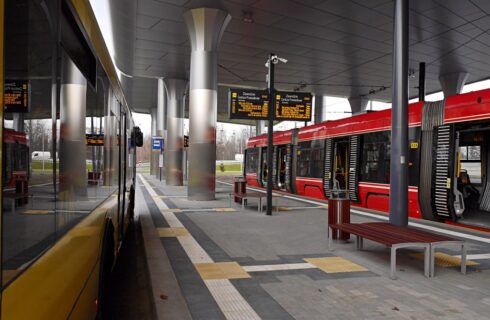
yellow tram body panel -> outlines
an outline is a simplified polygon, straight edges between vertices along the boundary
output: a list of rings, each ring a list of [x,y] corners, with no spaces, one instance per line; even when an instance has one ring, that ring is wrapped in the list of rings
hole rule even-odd
[[[112,197],[92,212],[50,248],[36,261],[30,266],[3,291],[2,300],[2,319],[13,319],[17,320],[28,319],[94,319],[97,311],[98,284],[99,278],[99,265],[102,241],[104,235],[105,223],[109,217],[113,221],[115,230],[117,230],[117,197]]]

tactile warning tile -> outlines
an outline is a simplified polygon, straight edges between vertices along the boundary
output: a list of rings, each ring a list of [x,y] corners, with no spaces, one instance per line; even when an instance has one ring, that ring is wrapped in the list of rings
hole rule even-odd
[[[31,215],[41,215],[48,214],[52,211],[48,210],[27,210],[23,212],[22,213],[22,214]]]
[[[235,212],[237,211],[233,208],[214,208],[214,211],[219,212]]]
[[[182,209],[172,208],[172,209],[170,208],[168,209],[161,209],[161,212],[165,212],[178,213],[182,212]]]
[[[159,198],[167,198],[167,196],[159,195],[155,196],[153,196],[154,199]]]
[[[328,208],[328,205],[318,205],[320,206],[316,206],[316,208]]]
[[[327,273],[332,273],[353,272],[363,272],[369,270],[365,268],[348,260],[341,257],[325,257],[323,258],[306,258],[303,260],[313,265],[319,269]]]
[[[158,233],[160,237],[173,237],[184,236],[188,236],[190,235],[187,229],[183,227],[176,227],[172,228],[157,228]]]
[[[441,267],[457,267],[461,266],[461,259],[458,257],[451,256],[451,255],[440,252],[436,252],[435,255],[435,265]],[[422,253],[414,253],[410,255],[418,259],[423,260],[424,258],[424,254]],[[469,260],[467,260],[466,263],[467,266],[474,266],[479,265],[479,263]]]
[[[250,278],[250,275],[236,262],[219,262],[217,263],[199,263],[195,264],[195,266],[200,275],[203,280],[233,279],[239,279]]]

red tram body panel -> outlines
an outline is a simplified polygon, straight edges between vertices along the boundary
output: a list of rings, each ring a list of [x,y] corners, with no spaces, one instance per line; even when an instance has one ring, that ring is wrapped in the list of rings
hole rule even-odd
[[[388,138],[391,128],[391,109],[371,112],[338,120],[325,122],[297,129],[274,133],[274,149],[287,145],[294,151],[288,159],[291,183],[294,187],[294,191],[282,190],[303,196],[326,200],[330,181],[334,180],[337,185],[337,176],[344,179],[344,186],[350,185],[349,189],[354,189],[355,200],[352,205],[388,213],[390,188],[389,182],[365,181],[359,173],[370,165],[370,151],[377,152],[375,148],[371,150],[365,137],[369,134],[382,133]],[[468,145],[478,144],[481,149],[481,162],[490,163],[490,133],[488,149],[486,144],[487,138],[476,138],[476,134],[469,135],[465,132],[484,132],[488,126],[490,132],[490,89],[447,97],[443,103],[438,124],[433,130],[439,134],[439,128],[448,127],[455,132],[449,142],[453,143],[456,136],[467,135]],[[409,216],[415,218],[425,218],[432,213],[423,214],[419,199],[419,180],[425,178],[421,176],[420,166],[432,166],[432,173],[436,165],[420,159],[426,147],[426,154],[435,154],[436,146],[423,145],[423,124],[429,122],[430,112],[423,108],[437,108],[430,103],[418,102],[409,105],[409,127],[413,134],[410,147],[414,155],[408,164],[416,182],[409,185]],[[325,143],[322,160],[323,171],[321,176],[302,176],[299,163],[302,153],[301,144],[315,143],[319,141]],[[459,150],[461,143],[454,147],[455,154],[449,153],[449,162],[454,166],[453,175],[450,166],[447,170],[447,190],[454,189],[454,193],[458,193],[461,167]],[[248,139],[247,152],[254,150],[262,150],[267,148],[267,134]],[[244,168],[248,186],[264,187],[259,178],[260,162],[255,170]],[[487,196],[486,187],[483,182],[486,178],[486,170],[490,174],[490,165],[482,164],[482,176],[480,201]],[[452,213],[446,217],[441,213],[433,220],[449,220],[456,215]],[[309,157],[305,157],[304,163],[314,161],[311,147]],[[389,176],[389,165],[386,172],[377,172],[378,176]],[[447,201],[453,201],[454,195],[448,191]],[[488,161],[483,161],[484,153],[488,150]],[[356,155],[351,151],[355,146],[359,150]],[[385,154],[389,154],[390,142],[386,148]],[[333,162],[333,167],[328,167],[328,161]],[[356,174],[348,181],[345,177]],[[357,156],[357,163],[351,160]],[[345,166],[336,165],[343,162]],[[490,187],[487,194],[490,198]],[[275,184],[274,188],[281,190]],[[449,210],[456,211],[454,207]],[[330,142],[331,148],[327,147]],[[356,139],[350,137],[361,137]]]

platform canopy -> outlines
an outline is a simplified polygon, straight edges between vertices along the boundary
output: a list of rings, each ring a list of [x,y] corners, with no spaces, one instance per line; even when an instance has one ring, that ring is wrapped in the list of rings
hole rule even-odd
[[[289,60],[276,68],[277,89],[309,91],[315,94],[349,97],[358,97],[389,102],[391,98],[392,72],[393,0],[236,0],[232,1],[164,0],[109,0],[114,34],[115,56],[118,68],[131,78],[127,87],[133,111],[147,113],[156,103],[156,77],[188,78],[190,65],[190,46],[182,15],[187,9],[199,7],[218,7],[227,11],[233,16],[225,32],[220,47],[218,77],[219,86],[218,121],[228,121],[226,99],[228,87],[265,88],[265,62],[269,53],[273,52]],[[468,83],[490,78],[490,0],[463,0],[451,1],[411,0],[409,16],[409,72],[412,76],[409,83],[409,96],[418,96],[418,69],[420,61],[426,63],[426,89],[428,93],[442,90],[439,77],[446,74],[465,72],[469,73]]]

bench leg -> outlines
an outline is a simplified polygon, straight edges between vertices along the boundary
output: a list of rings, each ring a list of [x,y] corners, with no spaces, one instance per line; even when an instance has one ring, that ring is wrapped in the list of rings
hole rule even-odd
[[[360,237],[359,249],[362,250],[363,248],[363,237]]]
[[[360,250],[360,238],[357,234],[356,236],[356,246],[357,250]]]
[[[430,277],[434,277],[435,275],[435,250],[434,246],[431,245],[430,248]]]
[[[464,243],[461,246],[461,272],[462,274],[466,274],[466,247]]]
[[[396,255],[397,251],[396,247],[391,247],[390,270],[390,278],[393,280],[397,279],[396,274]]]
[[[11,211],[12,215],[15,215],[15,209],[16,201],[15,199],[11,199]]]
[[[425,277],[430,278],[431,274],[430,273],[430,261],[431,257],[430,250],[430,245],[427,245],[424,249],[424,273]]]
[[[328,235],[328,249],[329,251],[333,251],[332,244],[333,237],[332,233],[333,231],[330,227],[329,225],[327,229],[329,230]]]
[[[262,199],[263,198],[259,197],[258,202],[258,207],[259,205],[258,212],[261,213],[262,213],[263,208],[262,205]]]
[[[245,198],[242,198],[242,212],[244,210],[245,200]]]

